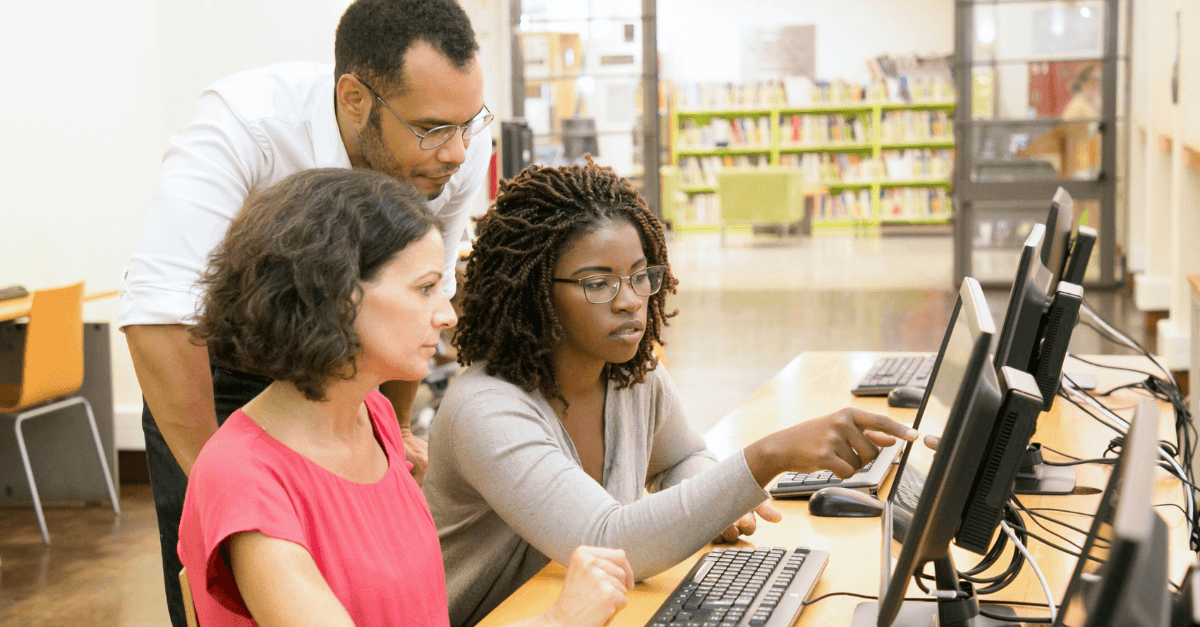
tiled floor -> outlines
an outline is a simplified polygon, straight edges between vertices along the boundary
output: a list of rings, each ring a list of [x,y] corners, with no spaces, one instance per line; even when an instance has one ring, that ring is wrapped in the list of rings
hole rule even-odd
[[[666,360],[692,420],[704,431],[739,404],[798,353],[808,350],[936,350],[954,302],[950,239],[942,237],[786,239],[732,232],[723,247],[715,233],[673,235],[669,243],[673,269],[681,282],[678,293],[669,303],[681,311],[667,330]],[[0,507],[0,627],[103,625],[137,627],[166,624],[154,513],[148,489],[124,487],[119,521],[105,507],[46,509],[54,546],[43,548],[32,509]],[[1142,340],[1141,323],[1126,292],[1090,293],[1087,299],[1108,318]],[[1080,353],[1112,350],[1083,328],[1073,338],[1072,349]],[[1001,319],[1008,293],[1001,291],[987,294],[994,316]]]

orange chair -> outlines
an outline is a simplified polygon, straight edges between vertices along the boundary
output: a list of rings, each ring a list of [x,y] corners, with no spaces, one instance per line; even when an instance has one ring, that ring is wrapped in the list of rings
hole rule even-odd
[[[82,315],[83,282],[65,287],[35,291],[29,316],[24,353],[21,384],[17,385],[0,385],[0,415],[9,414],[16,416],[14,428],[44,544],[51,544],[22,431],[23,421],[81,403],[85,409],[114,512],[120,514],[118,501],[91,407],[87,400],[78,394],[84,377]]]

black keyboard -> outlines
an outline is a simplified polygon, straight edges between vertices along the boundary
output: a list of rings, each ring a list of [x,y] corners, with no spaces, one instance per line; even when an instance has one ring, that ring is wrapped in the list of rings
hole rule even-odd
[[[649,621],[646,627],[790,627],[803,608],[803,602],[809,597],[829,558],[829,553],[801,548],[747,548],[716,548],[702,557]]]
[[[878,457],[865,465],[852,478],[840,479],[828,470],[806,473],[787,472],[779,476],[775,483],[768,489],[773,498],[801,498],[809,496],[822,488],[830,486],[838,486],[861,491],[875,495],[888,475],[892,463],[902,449],[902,441],[879,450]]]
[[[891,357],[881,359],[875,362],[851,393],[856,396],[885,396],[896,387],[909,386],[923,388],[927,387],[936,358],[935,356],[912,356],[908,357]]]

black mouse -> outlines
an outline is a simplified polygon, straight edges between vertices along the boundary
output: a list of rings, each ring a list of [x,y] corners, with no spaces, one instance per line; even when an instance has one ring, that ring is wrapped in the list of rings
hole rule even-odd
[[[887,403],[889,407],[910,408],[918,408],[925,394],[925,388],[909,386],[901,386],[892,389],[887,396]]]
[[[841,487],[826,487],[816,492],[810,497],[808,507],[811,515],[826,517],[873,517],[882,515],[883,503],[878,499],[863,492]]]

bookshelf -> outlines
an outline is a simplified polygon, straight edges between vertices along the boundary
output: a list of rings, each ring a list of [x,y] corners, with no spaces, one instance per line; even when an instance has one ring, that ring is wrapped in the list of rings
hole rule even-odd
[[[674,110],[671,115],[671,162],[677,166],[680,179],[679,190],[689,198],[688,206],[675,216],[679,228],[714,227],[719,218],[717,175],[724,167],[803,169],[805,184],[824,188],[828,193],[813,197],[812,229],[885,226],[894,224],[927,225],[949,224],[951,212],[950,198],[954,143],[953,116],[956,102],[943,99],[911,103],[863,101],[832,105],[794,107],[780,103],[765,107],[734,107],[722,109]]]

